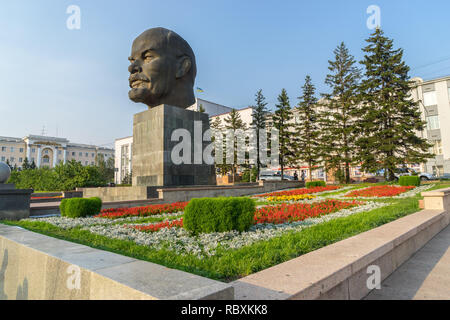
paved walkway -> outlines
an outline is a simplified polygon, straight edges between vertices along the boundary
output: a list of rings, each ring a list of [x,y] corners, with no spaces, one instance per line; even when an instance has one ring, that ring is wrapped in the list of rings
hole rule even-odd
[[[386,279],[382,283],[381,289],[372,291],[369,295],[364,298],[367,300],[379,300],[377,299],[389,300],[436,299],[440,299],[450,300],[450,224],[438,234]]]

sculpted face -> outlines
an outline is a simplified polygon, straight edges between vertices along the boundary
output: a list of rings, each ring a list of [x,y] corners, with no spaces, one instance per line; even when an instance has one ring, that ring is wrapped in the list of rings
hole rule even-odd
[[[174,32],[163,28],[154,28],[146,31],[136,38],[133,43],[131,55],[129,58],[130,63],[129,70],[130,74],[129,81],[130,88],[129,97],[132,101],[145,103],[150,108],[164,103],[184,108],[186,108],[195,102],[193,91],[196,70],[195,65],[195,59],[192,50],[186,42]]]

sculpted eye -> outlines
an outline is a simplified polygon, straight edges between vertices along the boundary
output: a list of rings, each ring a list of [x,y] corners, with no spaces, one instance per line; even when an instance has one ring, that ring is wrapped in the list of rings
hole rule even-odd
[[[144,57],[144,60],[147,61],[148,61],[154,58],[154,55],[150,54],[146,54]]]

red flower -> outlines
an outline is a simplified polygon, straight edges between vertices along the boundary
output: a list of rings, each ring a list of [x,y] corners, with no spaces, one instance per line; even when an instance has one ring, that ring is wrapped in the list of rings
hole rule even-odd
[[[392,197],[398,195],[414,188],[414,186],[398,186],[378,185],[380,186],[375,186],[364,189],[356,190],[351,192],[346,195],[346,197]]]
[[[320,187],[304,188],[286,191],[283,191],[268,193],[262,195],[258,195],[258,197],[278,196],[287,195],[295,195],[310,194],[322,192],[327,191],[335,190],[341,188],[338,186],[327,186],[323,187]]]
[[[143,207],[125,208],[117,208],[103,209],[99,214],[93,217],[100,218],[120,218],[134,216],[149,216],[158,214],[169,213],[184,211],[184,209],[189,202],[177,202],[170,204],[163,204],[151,205]]]
[[[275,206],[267,206],[257,210],[254,217],[255,221],[255,224],[262,223],[268,223],[279,224],[287,222],[300,221],[310,218],[332,213],[344,209],[360,205],[364,202],[359,202],[354,200],[350,202],[331,199],[310,204],[282,204]]]

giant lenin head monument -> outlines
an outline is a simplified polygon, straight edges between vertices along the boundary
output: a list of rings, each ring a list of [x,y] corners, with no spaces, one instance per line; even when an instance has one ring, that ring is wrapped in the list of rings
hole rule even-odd
[[[216,184],[214,165],[199,162],[195,154],[201,152],[211,142],[203,140],[205,131],[209,129],[209,118],[207,114],[185,109],[195,103],[194,84],[197,70],[195,56],[191,47],[185,40],[173,31],[163,28],[153,28],[143,32],[133,42],[130,58],[129,97],[134,102],[147,104],[149,110],[134,115],[133,128],[132,173],[133,186],[177,186],[212,185]],[[182,143],[189,143],[189,147],[182,150],[178,157],[184,159],[182,163],[174,162],[173,153],[174,147],[180,143],[182,138],[173,131],[177,129],[185,129],[190,135],[190,140]],[[198,136],[202,142],[198,143]]]

